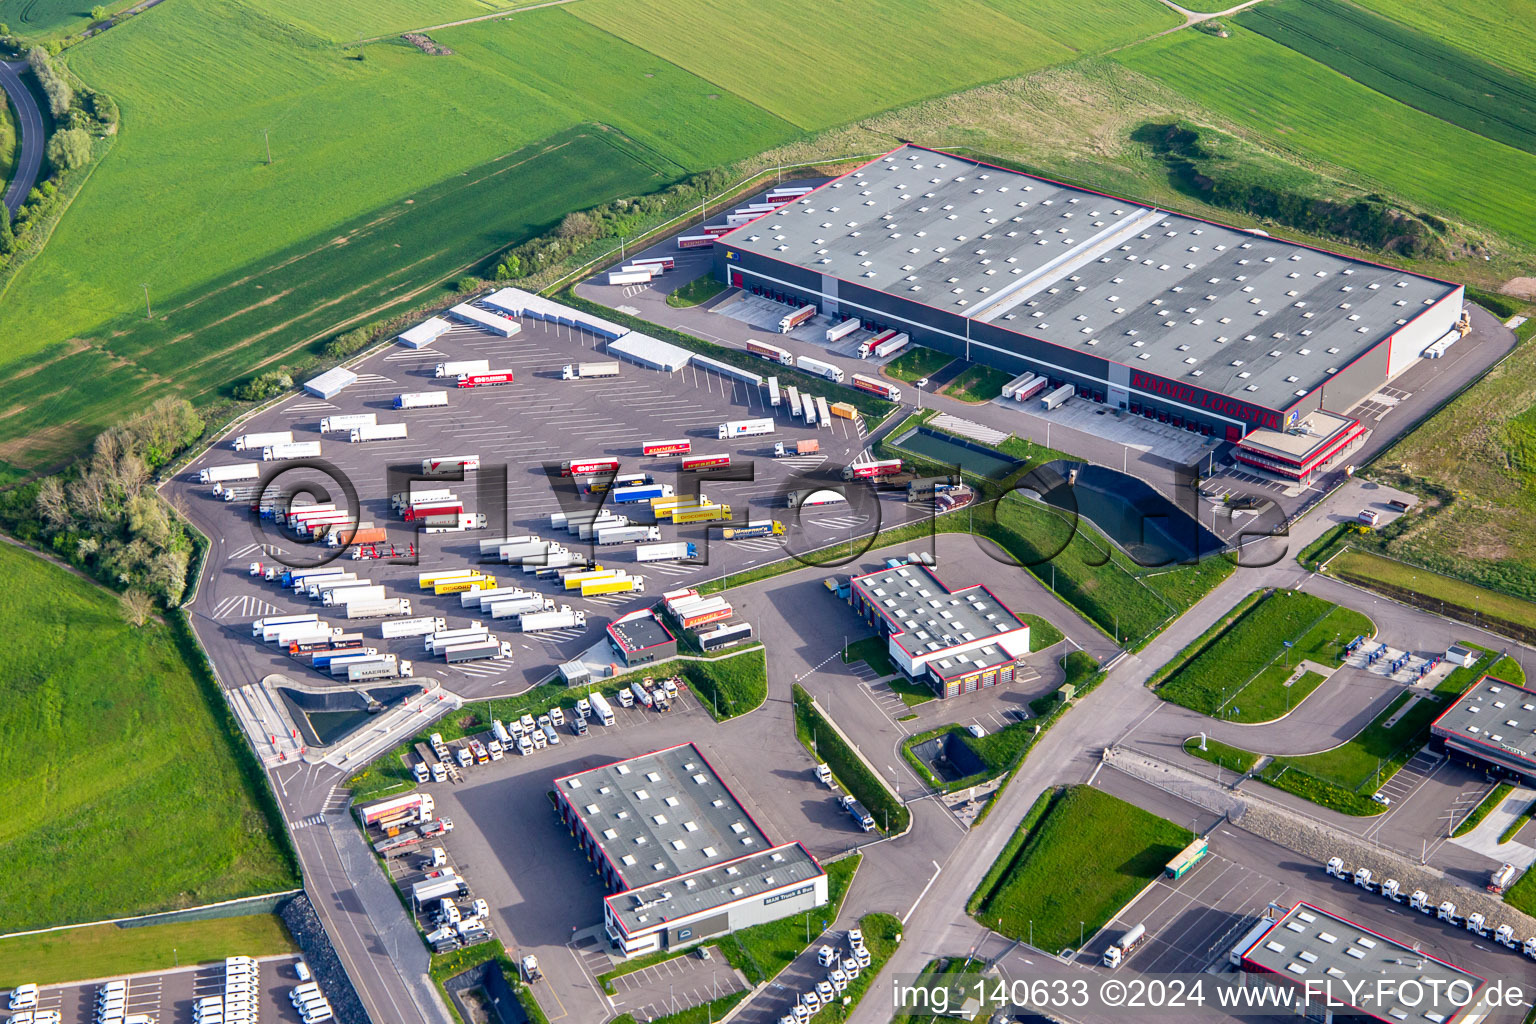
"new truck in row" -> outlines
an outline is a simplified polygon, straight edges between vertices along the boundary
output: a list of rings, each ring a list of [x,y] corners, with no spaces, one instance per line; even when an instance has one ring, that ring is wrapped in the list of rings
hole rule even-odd
[[[852,378],[852,385],[856,388],[877,395],[890,401],[899,403],[902,399],[902,393],[900,389],[878,378],[856,373]]]
[[[444,407],[448,406],[448,393],[444,391],[429,391],[431,392],[402,393],[393,400],[393,408],[398,410],[405,409]]]
[[[657,544],[642,544],[635,549],[635,558],[637,562],[648,562],[672,560],[692,559],[697,557],[697,550],[695,544],[688,542],[670,542]]]
[[[377,422],[377,416],[373,413],[360,413],[356,414],[340,414],[322,418],[320,422],[320,433],[346,432],[363,427],[375,426]]]
[[[350,443],[356,443],[392,440],[402,440],[407,438],[408,428],[405,423],[396,423],[392,424],[377,424],[359,427],[351,430],[349,436]]]
[[[616,362],[584,362],[573,364],[567,364],[562,367],[561,380],[580,380],[620,376],[620,364]]]
[[[456,387],[463,389],[499,386],[515,383],[514,373],[510,371],[494,371],[485,373],[471,374],[462,374],[457,378]]]
[[[782,334],[788,334],[796,328],[814,318],[817,313],[817,307],[813,304],[807,304],[781,318],[778,324],[778,331]]]
[[[661,457],[675,455],[688,455],[691,451],[691,439],[684,438],[671,440],[652,440],[642,442],[642,456]]]
[[[717,425],[717,439],[728,439],[769,434],[774,431],[775,424],[773,419],[769,418],[731,421]]]
[[[438,378],[455,378],[465,374],[487,373],[490,368],[488,359],[449,361],[437,363],[434,376]]]
[[[293,436],[291,431],[276,431],[272,432],[245,434],[235,437],[231,445],[236,451],[253,450],[259,450],[265,447],[293,443]]]
[[[837,383],[842,383],[845,378],[844,371],[832,364],[806,356],[798,356],[795,361],[796,367],[805,372],[820,376]]]
[[[783,442],[776,442],[774,449],[774,458],[809,455],[819,453],[819,440],[811,439],[787,443]]]
[[[302,458],[318,458],[321,454],[321,441],[303,441],[267,446],[262,449],[262,461],[281,461]]]
[[[784,531],[783,524],[775,520],[761,520],[750,522],[743,526],[735,527],[725,527],[722,531],[722,538],[728,540],[738,540],[782,535]]]
[[[794,366],[794,355],[784,348],[763,342],[750,340],[746,344],[746,352],[770,360],[781,365]]]

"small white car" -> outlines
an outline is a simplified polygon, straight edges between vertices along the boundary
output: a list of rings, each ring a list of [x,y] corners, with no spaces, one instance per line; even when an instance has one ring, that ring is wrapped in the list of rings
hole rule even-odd
[[[560,741],[559,735],[552,723],[546,723],[543,727],[543,732],[549,745],[558,745]]]

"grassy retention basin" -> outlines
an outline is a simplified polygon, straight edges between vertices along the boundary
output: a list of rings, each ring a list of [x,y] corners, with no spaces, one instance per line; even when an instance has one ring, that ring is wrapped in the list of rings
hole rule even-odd
[[[976,919],[1013,938],[1028,941],[1045,952],[1077,947],[1081,937],[1096,932],[1133,896],[1160,874],[1167,863],[1192,840],[1189,832],[1182,827],[1089,786],[1073,786],[1060,790],[1020,844],[1011,840],[1003,855],[1013,852],[1012,860],[1000,871],[988,872],[994,886],[977,901]]]

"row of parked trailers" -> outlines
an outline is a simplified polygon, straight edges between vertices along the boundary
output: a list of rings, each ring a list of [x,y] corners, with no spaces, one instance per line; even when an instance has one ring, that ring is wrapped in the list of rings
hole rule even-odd
[[[309,615],[269,617],[252,621],[253,637],[276,645],[297,660],[308,662],[315,670],[350,683],[412,677],[414,663],[363,645],[363,635],[359,632],[349,633],[342,629],[331,627],[314,613]]]
[[[700,226],[697,234],[678,236],[677,245],[680,250],[707,248],[712,246],[717,238],[756,218],[772,212],[814,190],[810,185],[772,189],[760,202],[737,208],[729,213],[724,224]]]

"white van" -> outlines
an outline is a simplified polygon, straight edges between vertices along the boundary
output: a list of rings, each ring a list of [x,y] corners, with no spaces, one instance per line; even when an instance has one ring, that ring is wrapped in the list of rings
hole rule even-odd
[[[320,990],[318,984],[312,981],[295,987],[290,994],[291,1001],[296,1005],[307,995],[318,993]]]

